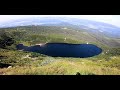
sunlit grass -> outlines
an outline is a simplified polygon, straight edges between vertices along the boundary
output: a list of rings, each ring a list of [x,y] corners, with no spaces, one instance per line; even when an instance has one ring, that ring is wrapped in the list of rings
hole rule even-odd
[[[91,74],[98,75],[120,75],[120,70],[116,68],[105,67],[103,66],[98,66],[87,62],[79,62],[63,61],[56,61],[58,62],[54,62],[50,64],[44,66],[40,66],[36,67],[35,66],[31,66],[17,67],[18,66],[11,68],[7,69],[3,69],[5,73],[3,74],[10,75],[15,75],[13,74],[18,75],[76,75],[77,71],[78,72],[82,75],[87,75]]]
[[[16,42],[17,44],[21,43],[25,45],[25,46],[29,46],[34,45],[40,43],[53,42],[68,43],[72,43],[76,44],[77,43],[81,44],[82,43],[87,43],[89,40],[89,44],[94,44],[98,46],[103,49],[103,52],[100,54],[96,56],[88,58],[71,58],[55,57],[51,57],[44,55],[39,54],[37,53],[20,51],[11,49],[11,50],[4,49],[0,49],[0,63],[7,64],[9,64],[13,67],[7,68],[0,68],[0,74],[3,75],[76,75],[78,71],[81,75],[120,75],[120,49],[116,48],[112,48],[107,46],[108,45],[103,44],[100,42],[98,40],[87,33],[83,33],[80,31],[76,32],[72,30],[65,30],[64,32],[62,31],[56,30],[60,28],[56,28],[52,27],[51,29],[48,27],[39,27],[38,30],[32,30],[35,28],[28,28],[30,27],[26,28],[25,32],[28,34],[23,37],[19,38],[16,35]],[[104,52],[108,51],[109,50],[108,54]],[[109,41],[109,38],[106,38],[106,40],[108,39]],[[19,31],[17,34],[19,35]]]

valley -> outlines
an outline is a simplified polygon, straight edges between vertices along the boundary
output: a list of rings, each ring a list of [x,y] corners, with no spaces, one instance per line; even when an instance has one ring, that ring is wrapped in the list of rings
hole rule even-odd
[[[64,25],[38,25],[18,26],[14,27],[0,28],[0,35],[1,45],[5,46],[0,48],[0,74],[3,75],[74,75],[78,72],[82,75],[120,75],[120,38],[116,38],[110,37],[105,34],[103,34],[100,32],[90,32],[89,29],[85,29],[72,25],[74,26],[62,24]],[[81,44],[93,44],[99,47],[103,50],[101,54],[92,57],[86,58],[82,58],[62,57],[56,57],[48,56],[43,54],[32,52],[17,50],[16,45],[21,44],[25,45],[26,46],[33,46],[37,44],[41,44],[42,43],[60,43]],[[8,37],[12,38],[12,39],[11,42],[7,41],[12,44],[10,45],[6,44],[8,43],[3,44],[2,40],[5,38],[6,40],[6,36],[8,39]],[[3,67],[3,65],[8,65],[7,67]],[[14,40],[14,42],[12,42],[12,40]]]

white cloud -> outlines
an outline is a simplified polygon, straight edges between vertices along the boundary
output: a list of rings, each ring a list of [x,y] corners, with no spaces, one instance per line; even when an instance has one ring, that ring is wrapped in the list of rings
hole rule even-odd
[[[100,27],[95,26],[91,24],[90,24],[87,26],[94,29],[98,29]]]
[[[92,20],[102,22],[103,22],[115,25],[120,27],[120,15],[81,15],[79,16],[78,17],[78,18]]]
[[[30,16],[20,15],[0,15],[0,22],[6,22],[11,20],[15,20],[21,18],[29,17]]]
[[[103,22],[115,25],[120,27],[120,15],[0,15],[0,22],[4,22],[12,20],[20,19],[20,18],[35,17],[67,17],[76,18],[85,19],[97,21]]]

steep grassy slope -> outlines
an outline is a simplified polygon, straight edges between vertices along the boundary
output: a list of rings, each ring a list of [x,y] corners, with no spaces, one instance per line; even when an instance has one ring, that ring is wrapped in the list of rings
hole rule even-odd
[[[120,45],[120,41],[119,39],[115,39],[109,38],[103,34],[99,33],[92,33],[87,31],[89,30],[85,30],[73,27],[67,26],[66,27],[60,26],[24,26],[22,27],[17,27],[13,28],[1,29],[3,30],[7,30],[11,31],[14,30],[26,32],[26,35],[23,39],[22,37],[22,41],[28,42],[32,42],[30,43],[33,44],[41,42],[63,42],[78,43],[88,43],[86,42],[93,43],[99,45],[110,47],[119,47]],[[66,41],[65,39],[66,37]]]
[[[76,75],[78,71],[81,75],[120,75],[120,56],[110,56],[105,55],[101,56],[101,55],[89,58],[66,58],[56,57],[58,58],[50,57],[38,54],[28,52],[14,51],[6,50],[2,50],[5,52],[0,54],[5,57],[7,58],[1,58],[1,63],[8,64],[9,64],[13,67],[3,68],[0,69],[0,74],[3,75]],[[103,57],[105,56],[105,58]]]
[[[98,34],[93,34],[89,32],[83,30],[70,27],[54,26],[25,26],[27,27],[22,27],[8,28],[0,29],[0,31],[4,30],[7,32],[11,33],[16,41],[14,45],[11,46],[6,49],[0,49],[0,66],[7,64],[13,67],[11,67],[5,68],[7,67],[2,68],[1,66],[0,70],[0,74],[2,75],[21,74],[25,75],[29,74],[36,75],[60,75],[58,74],[64,75],[71,74],[69,75],[74,75],[78,72],[82,75],[111,75],[115,74],[120,75],[120,39],[109,38],[104,35]],[[29,46],[30,45],[34,45],[40,43],[45,43],[48,42],[56,42],[75,43],[90,43],[95,44],[103,49],[103,52],[99,55],[89,58],[68,58],[54,57],[50,57],[36,53],[28,52],[18,51],[15,49],[15,45],[22,43]]]

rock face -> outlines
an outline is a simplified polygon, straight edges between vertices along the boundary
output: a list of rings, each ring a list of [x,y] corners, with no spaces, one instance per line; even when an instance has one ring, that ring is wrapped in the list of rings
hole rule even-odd
[[[47,43],[38,43],[40,44],[36,44],[36,45],[43,46]]]
[[[12,66],[8,66],[8,68],[12,68]]]

